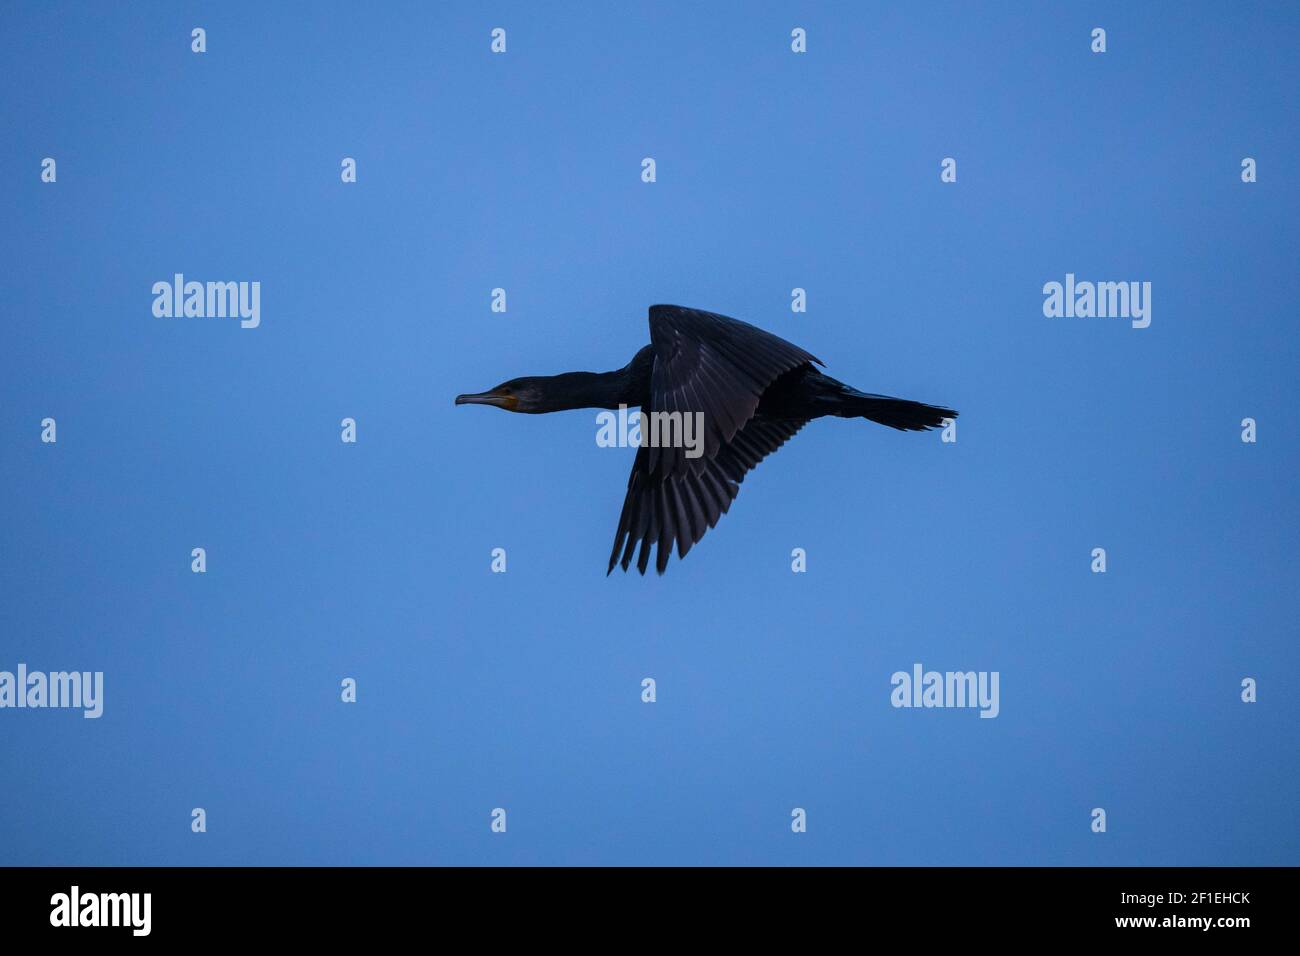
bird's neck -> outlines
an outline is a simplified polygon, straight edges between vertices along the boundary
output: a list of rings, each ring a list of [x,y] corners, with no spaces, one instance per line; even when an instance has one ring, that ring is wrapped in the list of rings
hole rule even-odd
[[[602,373],[584,372],[571,372],[542,378],[548,411],[559,411],[583,408],[617,409],[622,405],[640,404],[640,399],[632,394],[630,372],[626,369]]]

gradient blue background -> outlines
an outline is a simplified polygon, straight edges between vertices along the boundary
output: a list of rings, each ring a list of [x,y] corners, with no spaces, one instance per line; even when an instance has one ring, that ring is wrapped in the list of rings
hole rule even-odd
[[[104,670],[106,715],[94,722],[73,711],[0,711],[0,864],[1299,864],[1296,607],[1298,25],[1294,4],[466,4],[6,4],[0,15],[0,256],[5,264],[0,332],[0,668]],[[831,373],[859,387],[958,407],[959,442],[840,420],[816,422],[751,475],[730,515],[664,578],[603,574],[633,453],[596,447],[592,412],[534,417],[452,406],[452,396],[519,375],[620,367],[648,338],[644,310],[654,301],[695,305],[757,322],[824,357]],[[928,668],[1001,671],[1001,716],[891,709],[889,675],[918,661]],[[151,283],[172,277],[262,282],[262,325],[152,317]],[[1043,318],[1041,286],[1065,275],[1153,282],[1153,322]],[[509,549],[508,574],[489,573],[491,548]],[[339,703],[342,677],[358,678],[359,703]],[[358,159],[359,183],[340,183],[341,157]],[[488,52],[494,26],[509,30],[506,56]],[[1242,677],[1259,680],[1259,703],[1239,702]],[[58,445],[38,441],[43,417],[58,419]],[[789,52],[792,27],[808,29],[809,53]],[[1108,29],[1109,53],[1089,52],[1092,27]],[[339,442],[342,417],[358,419],[359,443]],[[1241,157],[1258,159],[1259,183],[1240,182]],[[42,157],[58,159],[58,184],[39,182]],[[1243,416],[1259,420],[1259,444],[1239,440]],[[208,53],[190,53],[191,27],[208,29]],[[1090,833],[1092,807],[1108,809],[1109,833]],[[959,182],[939,182],[942,157],[957,157]],[[509,290],[506,316],[488,310],[494,286]],[[789,312],[792,287],[808,289],[808,313]],[[488,831],[495,806],[509,810],[508,834]],[[791,548],[808,550],[808,574],[790,573]],[[640,702],[642,677],[658,679],[658,704]],[[640,182],[641,157],[657,158],[658,183]],[[208,574],[189,571],[194,546],[208,549]],[[1089,573],[1096,546],[1108,549],[1109,573]],[[790,833],[794,806],[808,809],[808,833]],[[190,809],[202,806],[209,832],[190,833]]]

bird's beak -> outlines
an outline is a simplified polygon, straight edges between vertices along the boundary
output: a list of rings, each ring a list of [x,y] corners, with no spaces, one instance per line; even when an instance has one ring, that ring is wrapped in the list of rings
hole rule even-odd
[[[492,390],[487,392],[464,394],[458,395],[455,399],[455,405],[473,404],[489,405],[513,411],[517,403],[517,398],[512,395],[505,395]]]

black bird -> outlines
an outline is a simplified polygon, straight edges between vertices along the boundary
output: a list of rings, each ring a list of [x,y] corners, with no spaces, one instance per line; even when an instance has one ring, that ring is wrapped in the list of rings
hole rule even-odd
[[[607,572],[619,563],[626,572],[639,543],[638,571],[646,573],[651,547],[657,545],[656,570],[664,573],[675,541],[681,559],[730,506],[746,473],[813,419],[825,416],[861,417],[904,431],[927,430],[958,416],[952,409],[859,391],[818,371],[821,361],[795,345],[750,324],[715,313],[671,305],[654,305],[649,308],[650,345],[643,347],[623,369],[604,373],[579,372],[511,379],[484,393],[457,395],[455,404],[485,404],[520,413],[542,413],[581,408],[640,408],[645,413],[702,413],[702,438],[693,449],[677,439],[651,446],[652,437],[690,438],[665,414],[663,432],[653,432],[642,419],[642,443],[636,454]]]

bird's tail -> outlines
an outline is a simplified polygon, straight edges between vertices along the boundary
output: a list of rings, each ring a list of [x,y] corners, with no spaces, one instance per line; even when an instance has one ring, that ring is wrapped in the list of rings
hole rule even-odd
[[[863,393],[846,387],[835,414],[844,417],[863,417],[880,424],[904,431],[925,430],[943,426],[947,420],[956,418],[959,414],[955,410],[887,396]]]

